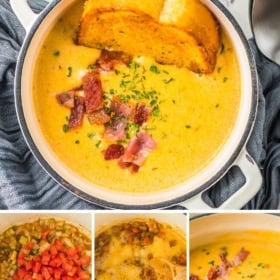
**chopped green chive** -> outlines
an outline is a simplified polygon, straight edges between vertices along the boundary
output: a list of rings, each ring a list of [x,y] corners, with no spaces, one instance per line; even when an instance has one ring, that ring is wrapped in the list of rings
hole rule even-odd
[[[95,144],[96,148],[99,148],[101,144],[101,140],[100,140]]]
[[[165,79],[162,81],[166,84],[168,84],[173,81],[174,81],[174,78],[169,78],[171,79]]]
[[[186,125],[185,128],[190,129],[192,127],[190,125]]]
[[[88,133],[87,136],[87,137],[91,139],[95,137],[95,133],[91,132],[92,133]]]
[[[152,115],[154,116],[158,116],[159,114],[159,107],[157,104],[154,108],[153,106]]]
[[[223,80],[224,83],[227,82],[228,78],[226,77],[224,77]]]
[[[156,105],[157,101],[157,99],[156,101],[155,99],[151,101],[150,104],[152,106]]]
[[[218,73],[220,73],[222,68],[220,67],[218,67],[217,70]]]
[[[215,262],[214,260],[213,260],[207,263],[211,265],[214,266]]]
[[[150,71],[156,74],[160,74],[160,71],[157,66],[153,65],[150,67]]]
[[[77,140],[76,139],[75,144],[80,144],[80,142],[81,141]]]
[[[67,133],[69,130],[69,128],[67,124],[64,124],[62,128],[64,133]]]
[[[57,50],[53,52],[54,57],[55,56],[59,56],[60,55],[60,51],[58,50]]]
[[[92,70],[96,69],[96,65],[95,64],[91,64],[89,65],[88,66],[88,70]]]
[[[223,43],[221,43],[220,54],[223,54],[225,49],[225,47]]]
[[[72,67],[71,66],[67,68],[68,74],[67,72],[67,77],[71,77],[72,73]]]

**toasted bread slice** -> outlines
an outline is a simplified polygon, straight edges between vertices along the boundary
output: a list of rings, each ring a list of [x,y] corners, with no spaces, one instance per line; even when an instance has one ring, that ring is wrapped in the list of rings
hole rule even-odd
[[[150,56],[160,63],[167,64],[174,64],[180,67],[187,67],[194,72],[207,73],[212,72],[215,66],[216,56],[220,44],[218,25],[211,13],[197,0],[157,0],[153,1],[147,0],[88,0],[85,4],[84,10],[80,24],[77,41],[80,44],[90,47],[126,52],[131,55],[139,55]],[[199,19],[195,18],[198,12]]]

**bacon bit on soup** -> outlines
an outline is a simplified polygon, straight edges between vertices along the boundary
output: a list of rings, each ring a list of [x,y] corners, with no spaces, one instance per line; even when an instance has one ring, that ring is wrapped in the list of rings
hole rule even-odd
[[[100,77],[100,75],[98,71],[90,71],[84,76],[82,80],[83,82],[83,87],[85,98],[86,113],[90,113],[101,109],[103,109],[104,104],[103,99],[103,94],[101,82]]]
[[[246,250],[243,248],[242,248],[239,253],[235,256],[233,262],[235,266],[237,266],[243,263],[247,258],[250,253],[250,252]]]
[[[114,117],[116,118],[112,118],[105,126],[105,131],[104,136],[112,141],[117,141],[123,139],[125,136],[126,121],[124,118]]]
[[[90,123],[90,124],[94,124],[101,125],[109,122],[110,120],[110,116],[106,113],[104,109],[99,109],[101,110],[94,111],[87,114],[87,117]]]
[[[151,108],[144,103],[138,103],[136,106],[134,114],[134,123],[135,123],[140,126],[147,121],[149,116],[151,112]]]
[[[100,71],[110,71],[114,70],[115,66],[121,64],[126,64],[129,68],[134,67],[134,71],[137,67],[131,61],[131,57],[125,53],[112,51],[102,50],[101,55],[94,65],[91,65],[90,70],[82,79],[82,85],[78,88],[84,94],[81,97],[78,91],[74,89],[56,95],[58,102],[62,105],[71,108],[71,112],[68,125],[64,125],[65,133],[69,129],[78,127],[82,125],[84,113],[86,113],[89,123],[93,125],[104,125],[104,137],[111,142],[122,141],[121,143],[126,143],[130,140],[126,149],[117,143],[112,143],[104,153],[104,160],[119,159],[119,166],[124,169],[129,169],[131,173],[136,173],[143,164],[149,154],[156,146],[155,142],[141,127],[148,119],[149,115],[155,115],[155,110],[158,105],[153,108],[138,100],[136,104],[128,100],[124,101],[120,97],[107,98],[103,91],[100,75]],[[148,99],[154,97],[155,91],[152,90],[148,92]],[[151,106],[155,105],[153,100],[150,104]]]
[[[58,103],[68,108],[74,108],[74,97],[75,91],[73,90],[68,90],[70,91],[63,92],[56,95],[56,100],[57,98]]]
[[[82,124],[84,114],[85,110],[85,101],[84,97],[80,96],[75,96],[74,99],[74,108],[71,109],[71,114],[69,119],[68,126],[69,128],[73,128],[80,127]]]
[[[222,262],[222,264],[216,266],[211,268],[208,272],[207,279],[210,280],[215,280],[219,278],[220,277],[224,277],[228,275],[229,275],[230,271],[235,268],[239,265],[243,263],[247,258],[250,253],[250,252],[242,248],[239,253],[235,256],[233,261],[231,262],[227,260],[226,255],[225,253],[221,253],[220,256],[220,258]]]
[[[124,147],[122,145],[118,144],[112,144],[105,150],[104,155],[104,159],[107,160],[117,159],[121,157],[124,153]]]
[[[115,66],[121,64],[123,64],[128,65],[130,62],[132,58],[132,57],[122,52],[114,51],[110,51],[103,49],[99,58],[96,63],[97,67],[102,70],[105,71],[110,71],[114,70]]]
[[[114,97],[112,101],[110,106],[110,110],[114,113],[115,116],[120,117],[128,117],[132,114],[133,110],[132,106],[129,104],[121,102],[119,98],[118,97]]]
[[[140,132],[140,133],[130,141],[123,156],[120,159],[120,164],[131,164],[135,165],[139,167],[143,165],[144,162],[152,150],[156,148],[156,143],[148,134],[144,132]]]

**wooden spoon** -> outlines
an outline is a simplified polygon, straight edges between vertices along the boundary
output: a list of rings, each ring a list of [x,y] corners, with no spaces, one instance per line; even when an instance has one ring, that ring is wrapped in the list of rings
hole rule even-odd
[[[186,280],[186,267],[184,266],[179,265],[175,265],[169,261],[163,258],[155,258],[150,261],[150,265],[155,271],[158,277],[158,279],[165,280]]]

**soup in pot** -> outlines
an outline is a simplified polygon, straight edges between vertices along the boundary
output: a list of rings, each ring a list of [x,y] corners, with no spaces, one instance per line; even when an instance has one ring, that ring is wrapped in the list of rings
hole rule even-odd
[[[269,279],[273,280],[279,279],[280,271],[278,258],[280,253],[280,245],[279,232],[255,230],[250,230],[246,231],[234,231],[216,238],[213,242],[191,250],[190,255],[190,280],[201,280],[206,279],[210,280],[221,279],[239,280],[246,279]]]
[[[93,185],[117,191],[139,193],[157,191],[184,183],[206,167],[217,155],[227,140],[234,126],[237,117],[241,92],[239,66],[233,46],[227,34],[221,29],[221,46],[217,56],[216,66],[212,74],[195,73],[185,68],[179,68],[174,65],[159,64],[152,57],[136,56],[132,57],[118,52],[103,51],[78,45],[74,43],[83,7],[83,1],[77,1],[55,24],[41,46],[35,67],[33,78],[33,98],[37,120],[44,138],[59,159],[75,176],[80,177]],[[83,94],[94,87],[96,96],[84,101]],[[82,115],[81,111],[86,105],[87,117]],[[92,115],[92,107],[98,108]]]

